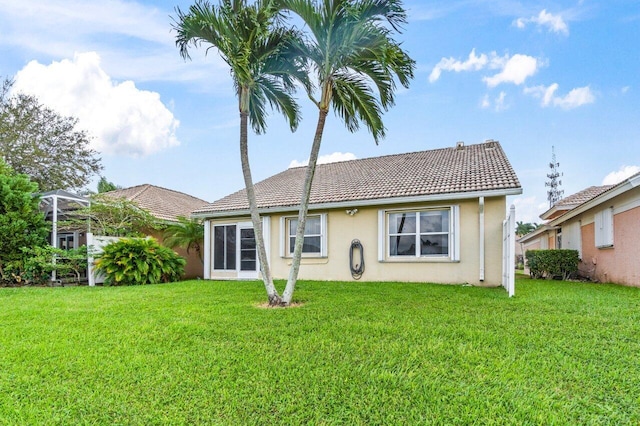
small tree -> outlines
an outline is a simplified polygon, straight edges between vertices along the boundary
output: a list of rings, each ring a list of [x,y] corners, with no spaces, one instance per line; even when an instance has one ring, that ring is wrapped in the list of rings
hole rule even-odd
[[[0,276],[4,282],[14,282],[20,276],[23,266],[24,256],[23,247],[41,247],[47,245],[47,238],[49,227],[45,220],[43,213],[39,209],[39,199],[33,195],[38,191],[38,186],[25,175],[16,173],[0,159]]]
[[[64,226],[76,227],[81,226],[87,226],[87,221],[91,230],[94,234],[108,236],[120,236],[129,237],[144,236],[148,231],[162,229],[163,225],[159,223],[157,219],[145,210],[138,207],[135,203],[124,198],[114,198],[98,194],[93,196],[90,205],[77,210],[72,213],[72,219],[66,222]]]
[[[0,92],[0,157],[17,172],[27,175],[38,184],[41,191],[60,189],[78,189],[86,185],[92,176],[100,171],[102,167],[96,152],[89,148],[90,138],[86,131],[77,129],[78,119],[71,117],[65,117],[39,103],[36,97],[24,94],[8,95],[13,82],[5,79]]]
[[[203,264],[202,246],[204,241],[204,227],[201,221],[197,219],[191,219],[183,217],[178,217],[178,223],[169,224],[164,231],[163,242],[168,248],[185,247],[188,255],[193,249],[197,253],[200,260]]]

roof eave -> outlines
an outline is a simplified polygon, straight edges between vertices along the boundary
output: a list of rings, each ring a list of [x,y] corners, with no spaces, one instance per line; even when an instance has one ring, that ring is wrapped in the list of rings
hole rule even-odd
[[[309,210],[318,210],[347,208],[414,203],[440,201],[446,201],[479,198],[480,197],[495,197],[517,195],[522,194],[522,187],[481,191],[461,192],[438,194],[373,199],[346,201],[312,204],[309,205]],[[221,211],[215,212],[194,212],[191,216],[195,218],[216,218],[246,216],[250,214],[249,209],[245,209]],[[272,214],[290,212],[297,210],[297,206],[275,206],[277,207],[259,209],[259,214]]]
[[[624,193],[636,187],[640,186],[640,174],[638,174],[622,182],[613,188],[589,200],[559,217],[549,222],[549,225],[553,226],[557,226],[587,211]]]

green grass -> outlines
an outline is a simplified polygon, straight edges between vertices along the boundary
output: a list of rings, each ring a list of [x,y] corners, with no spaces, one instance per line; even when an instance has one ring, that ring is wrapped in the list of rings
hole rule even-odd
[[[260,282],[215,282],[195,281],[139,287],[0,289],[0,424],[453,424],[640,424],[640,289],[609,285],[519,279],[514,299],[508,299],[505,290],[421,284],[300,282],[295,297],[305,305],[289,309],[263,309],[256,306],[266,298]]]

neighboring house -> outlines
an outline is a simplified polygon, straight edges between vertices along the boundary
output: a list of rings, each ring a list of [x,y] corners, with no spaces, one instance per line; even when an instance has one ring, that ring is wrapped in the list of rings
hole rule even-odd
[[[352,244],[357,239],[362,245],[365,269],[362,279],[368,281],[389,281],[459,283],[493,286],[501,284],[502,268],[503,221],[506,215],[506,196],[522,193],[521,185],[500,144],[494,140],[466,146],[460,142],[456,147],[317,165],[312,189],[300,273],[300,279],[329,280],[351,280],[350,255]],[[205,219],[205,278],[218,279],[259,278],[254,236],[244,189],[194,211],[193,215]],[[263,225],[268,257],[274,278],[287,278],[291,264],[300,195],[306,167],[289,169],[256,184],[255,191]]]
[[[532,249],[560,248],[578,250],[580,259],[579,274],[594,281],[611,282],[640,287],[640,263],[637,258],[640,251],[640,172],[616,185],[590,187],[559,202],[540,217],[548,221],[545,226],[519,239],[525,250]]]
[[[147,211],[153,216],[161,221],[168,222],[177,222],[179,216],[190,217],[192,211],[201,207],[208,203],[203,200],[184,193],[148,184],[144,184],[128,188],[120,189],[103,193],[102,195],[117,199],[122,198],[135,203],[141,208]],[[176,248],[175,250],[179,255],[184,257],[187,261],[185,268],[185,277],[190,278],[202,276],[202,264],[196,252],[187,253],[185,248]],[[158,241],[162,242],[162,233],[157,232],[150,232],[151,236],[155,237]]]
[[[604,186],[592,186],[558,201],[548,210],[540,215],[540,218],[547,222],[528,234],[524,235],[517,242],[525,254],[527,250],[546,249],[562,249],[562,230],[560,227],[551,225],[550,221],[559,217],[598,195],[612,188],[612,184]]]

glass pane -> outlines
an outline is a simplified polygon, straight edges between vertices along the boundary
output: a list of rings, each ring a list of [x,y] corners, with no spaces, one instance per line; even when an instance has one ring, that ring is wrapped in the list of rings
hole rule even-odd
[[[224,269],[224,233],[224,226],[214,226],[214,269],[219,270]]]
[[[256,246],[255,238],[255,234],[253,229],[241,229],[241,250],[251,249],[255,250]]]
[[[390,256],[415,256],[416,252],[415,241],[416,241],[415,236],[391,236],[389,245],[390,249]]]
[[[257,253],[255,249],[253,250],[241,250],[240,256],[241,254],[241,261],[250,260],[256,260],[257,256],[256,253]]]
[[[294,252],[295,244],[295,236],[289,238],[289,253],[293,253]]]
[[[256,271],[256,264],[257,264],[255,260],[242,260],[241,263],[241,270],[244,271]]]
[[[226,257],[225,265],[227,270],[236,270],[236,226],[226,226],[226,245],[225,249]]]
[[[416,217],[415,213],[394,213],[389,215],[389,234],[416,233]]]
[[[298,219],[290,219],[288,220],[289,224],[289,236],[294,236],[296,235]]]
[[[422,235],[420,239],[421,243],[421,255],[448,255],[449,251],[448,244],[448,234],[441,234],[439,235]]]
[[[420,212],[420,233],[437,232],[449,232],[449,210],[443,210],[441,211],[436,211]]]
[[[321,221],[319,216],[315,216],[311,217],[308,217],[305,224],[305,235],[320,235],[321,233]]]
[[[321,238],[322,237],[319,236],[315,237],[305,237],[304,240],[302,252],[305,253],[320,253],[321,251]]]

